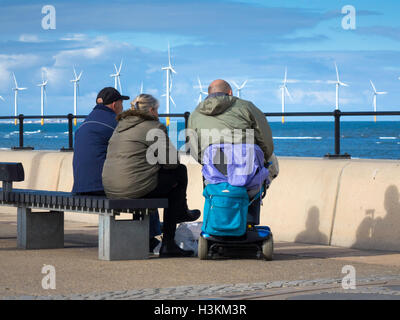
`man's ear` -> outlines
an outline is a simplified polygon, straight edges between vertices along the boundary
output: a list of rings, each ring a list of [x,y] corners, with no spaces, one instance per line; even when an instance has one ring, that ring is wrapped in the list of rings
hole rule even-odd
[[[231,88],[228,94],[230,96],[234,95],[233,94],[232,90]]]

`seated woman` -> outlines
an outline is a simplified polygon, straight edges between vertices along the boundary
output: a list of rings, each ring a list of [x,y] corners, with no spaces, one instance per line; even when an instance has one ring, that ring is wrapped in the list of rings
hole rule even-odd
[[[118,124],[109,142],[106,160],[103,169],[102,178],[105,191],[108,198],[168,198],[168,208],[164,209],[163,222],[163,237],[160,252],[160,257],[170,257],[189,256],[193,255],[193,251],[182,250],[175,242],[175,236],[176,224],[180,222],[197,220],[200,215],[200,210],[189,210],[187,205],[186,192],[188,180],[186,166],[179,163],[177,151],[168,138],[166,127],[158,120],[158,112],[159,102],[149,94],[141,94],[131,102],[131,108],[117,116]],[[149,161],[148,155],[154,155],[154,140],[148,141],[151,129],[158,137],[156,144],[163,149],[157,153],[156,161]],[[173,155],[171,161],[157,160],[169,155]]]

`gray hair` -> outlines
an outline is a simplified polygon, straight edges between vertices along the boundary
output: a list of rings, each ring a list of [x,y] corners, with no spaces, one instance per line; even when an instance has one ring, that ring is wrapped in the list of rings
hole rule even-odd
[[[134,110],[138,110],[143,111],[147,113],[151,108],[156,109],[160,106],[158,100],[151,95],[147,94],[139,94],[131,103],[131,109]]]

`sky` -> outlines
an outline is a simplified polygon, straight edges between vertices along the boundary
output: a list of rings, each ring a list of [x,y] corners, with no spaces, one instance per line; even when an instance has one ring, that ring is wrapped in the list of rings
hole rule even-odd
[[[388,91],[387,95],[378,96],[378,111],[400,111],[400,2],[393,0],[378,1],[364,0],[230,0],[108,1],[100,0],[94,1],[74,0],[62,1],[0,0],[0,94],[6,101],[0,100],[0,116],[14,115],[14,72],[19,86],[29,88],[19,93],[18,112],[27,115],[40,115],[40,89],[37,85],[41,82],[43,69],[48,80],[45,113],[52,115],[73,113],[73,67],[83,72],[79,87],[78,114],[86,115],[93,109],[98,91],[107,86],[114,86],[114,80],[110,76],[114,71],[114,63],[118,66],[123,59],[121,77],[122,93],[133,98],[138,95],[143,81],[144,92],[154,95],[160,102],[160,113],[165,112],[166,73],[161,69],[168,64],[167,46],[170,42],[172,64],[177,73],[173,75],[172,96],[177,106],[171,106],[171,113],[193,112],[199,100],[198,76],[206,90],[211,81],[221,78],[228,81],[236,92],[233,82],[240,84],[249,79],[241,94],[242,99],[251,101],[264,112],[281,112],[280,87],[287,67],[288,73],[288,88],[292,98],[286,98],[286,111],[333,111],[335,107],[335,85],[329,81],[336,80],[335,61],[338,65],[341,81],[350,86],[340,88],[340,111],[373,111],[373,93],[370,80],[374,82],[378,91]],[[343,24],[349,21],[348,11],[341,12],[346,5],[351,5],[355,11],[354,29],[343,28]],[[55,24],[49,30],[43,22],[49,22],[48,11],[41,12],[47,4],[55,9]],[[396,120],[400,117],[386,117],[385,120]],[[124,103],[124,109],[129,108],[129,101]],[[311,120],[308,118],[296,118],[292,120]],[[359,120],[370,120],[367,116]]]

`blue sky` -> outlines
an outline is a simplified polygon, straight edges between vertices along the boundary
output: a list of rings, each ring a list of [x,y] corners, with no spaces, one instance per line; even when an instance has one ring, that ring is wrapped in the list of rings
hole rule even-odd
[[[173,78],[172,95],[177,105],[170,112],[192,111],[196,107],[198,97],[197,76],[206,88],[212,80],[219,78],[239,82],[249,79],[241,98],[253,101],[263,112],[281,112],[280,87],[287,66],[289,79],[288,88],[294,100],[287,99],[286,111],[332,111],[335,106],[335,85],[327,82],[335,79],[334,61],[338,64],[342,81],[351,85],[340,92],[340,110],[345,111],[368,111],[373,109],[372,101],[373,95],[369,80],[373,80],[378,90],[390,93],[378,97],[378,110],[400,111],[400,42],[399,1],[389,0],[382,1],[358,0],[349,1],[331,0],[246,0],[194,1],[190,0],[152,1],[55,1],[45,2],[24,0],[0,1],[0,94],[6,101],[0,101],[0,115],[13,115],[14,105],[12,72],[15,72],[19,85],[29,89],[19,94],[19,112],[29,115],[40,114],[40,89],[37,85],[41,79],[41,69],[46,68],[48,77],[46,114],[66,114],[73,111],[72,66],[83,72],[79,93],[78,114],[88,114],[94,106],[97,93],[104,86],[113,86],[113,64],[124,60],[121,78],[123,93],[135,98],[143,81],[145,92],[153,94],[160,100],[160,112],[165,112],[165,73],[160,69],[167,64],[167,43],[171,44],[172,62],[177,73]],[[42,7],[49,4],[56,8],[56,30],[42,29]],[[342,7],[351,4],[356,10],[356,30],[342,29]]]

